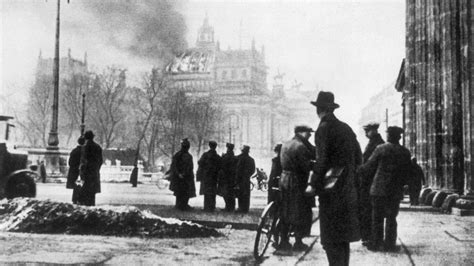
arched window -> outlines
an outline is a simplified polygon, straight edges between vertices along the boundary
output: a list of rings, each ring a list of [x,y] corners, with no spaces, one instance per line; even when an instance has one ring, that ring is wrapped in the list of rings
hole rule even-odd
[[[225,71],[222,71],[222,80],[226,80],[227,78],[227,71],[223,70]]]
[[[242,69],[242,77],[245,78],[247,77],[247,72],[245,68],[243,71]]]
[[[231,78],[234,79],[237,77],[237,73],[235,69],[234,68],[231,72]]]

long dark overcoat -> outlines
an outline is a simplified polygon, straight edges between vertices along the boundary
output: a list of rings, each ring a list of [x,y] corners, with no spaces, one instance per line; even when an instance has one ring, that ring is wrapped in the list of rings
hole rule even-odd
[[[233,151],[229,151],[222,155],[222,166],[221,170],[219,174],[218,185],[218,194],[223,197],[234,197],[234,193],[233,189],[235,185],[235,179],[237,163],[237,159]]]
[[[195,183],[194,179],[193,164],[193,157],[188,151],[184,150],[180,150],[173,156],[172,161],[170,168],[170,190],[173,191],[175,196],[181,196],[191,198],[196,196]]]
[[[103,161],[102,152],[102,148],[96,143],[92,140],[87,140],[83,147],[83,155],[81,159],[81,167],[80,165],[81,178],[84,182],[83,188],[90,193],[101,193],[100,171]]]
[[[236,192],[236,196],[240,196],[242,197],[250,195],[250,178],[256,171],[254,158],[250,157],[248,153],[242,153],[237,156],[236,180],[236,183],[238,187],[238,191]]]
[[[272,163],[268,184],[268,202],[274,201],[276,196],[278,196],[277,191],[275,191],[271,188],[273,187],[277,188],[279,184],[278,183],[278,177],[280,177],[282,172],[281,159],[282,158],[278,155],[273,158],[272,159]]]
[[[75,187],[75,183],[77,179],[79,176],[79,169],[81,158],[81,151],[82,147],[80,146],[76,146],[70,153],[68,163],[69,167],[68,171],[67,178],[66,188],[72,189]]]
[[[322,118],[315,134],[316,160],[312,177],[311,182],[318,192],[319,196],[320,208],[319,206],[321,241],[322,245],[340,242],[353,242],[360,240],[359,223],[357,209],[357,194],[355,186],[355,174],[356,166],[362,162],[362,157],[360,146],[352,129],[346,124],[340,121],[331,113]],[[340,177],[333,191],[329,192],[322,192],[323,179],[326,172],[332,167],[336,167],[341,166],[345,167],[345,171]]]
[[[280,180],[280,186],[282,198],[281,205],[281,217],[286,223],[302,227],[301,230],[307,234],[311,231],[312,214],[311,203],[315,200],[311,197],[305,196],[304,192],[308,182],[308,176],[311,169],[311,162],[314,158],[314,150],[311,144],[305,139],[297,134],[294,138],[282,145],[281,154],[281,166],[283,170]]]
[[[199,171],[201,175],[200,186],[200,190],[199,195],[217,195],[217,182],[219,171],[221,168],[221,158],[216,151],[211,149],[202,155],[198,162]]]
[[[377,147],[367,162],[360,167],[360,172],[365,175],[373,176],[373,181],[370,190],[370,196],[377,196],[388,197],[394,199],[403,199],[403,186],[408,183],[406,182],[411,170],[410,152],[404,147],[399,144],[393,143],[385,143]]]

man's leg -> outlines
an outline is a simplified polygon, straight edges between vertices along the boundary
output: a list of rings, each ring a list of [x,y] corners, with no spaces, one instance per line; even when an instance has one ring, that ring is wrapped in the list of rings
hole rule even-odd
[[[330,266],[345,266],[349,265],[349,243],[347,242],[342,242],[338,243],[330,243],[323,245],[323,249],[327,252],[326,253],[328,260]]]
[[[397,231],[397,223],[396,218],[398,214],[399,210],[399,200],[390,199],[387,203],[386,219],[385,236],[385,242],[384,244],[386,249],[393,249],[396,247]]]
[[[371,241],[368,247],[371,250],[376,250],[380,248],[383,244],[384,221],[385,203],[384,197],[372,197],[372,234]]]

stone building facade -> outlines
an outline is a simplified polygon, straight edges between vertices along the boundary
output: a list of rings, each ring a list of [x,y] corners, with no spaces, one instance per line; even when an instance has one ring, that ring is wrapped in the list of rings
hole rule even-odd
[[[170,86],[183,90],[195,97],[212,95],[223,106],[223,118],[221,122],[220,131],[214,136],[208,136],[217,140],[221,145],[227,142],[235,143],[237,148],[243,144],[251,145],[251,153],[258,158],[267,158],[273,155],[272,149],[275,144],[288,138],[291,134],[293,126],[290,109],[285,103],[285,95],[281,80],[275,80],[273,92],[267,89],[267,67],[265,63],[265,54],[264,47],[257,50],[253,40],[250,49],[224,50],[220,48],[219,42],[214,40],[214,30],[206,18],[202,26],[199,30],[196,46],[175,57],[173,61],[165,67],[166,76],[171,80]]]
[[[470,0],[446,1],[434,1],[406,0],[406,59],[397,83],[397,89],[403,92],[404,107],[405,137],[405,144],[418,159],[428,178],[428,185],[436,189],[472,196],[474,192],[474,163],[472,159],[474,152],[474,95],[473,82],[474,68],[472,62],[474,54],[474,46],[473,37],[474,29],[473,16],[474,6]]]

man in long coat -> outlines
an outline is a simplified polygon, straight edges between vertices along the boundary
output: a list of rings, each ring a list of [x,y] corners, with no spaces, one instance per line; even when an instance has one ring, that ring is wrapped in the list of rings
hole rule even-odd
[[[219,171],[221,168],[221,157],[216,153],[217,143],[214,141],[209,141],[209,150],[202,155],[198,162],[199,171],[201,176],[200,179],[200,194],[204,196],[204,211],[209,211],[211,212],[215,210],[216,202],[217,186],[217,182]]]
[[[359,208],[360,230],[363,245],[367,245],[371,237],[372,212],[372,208],[370,196],[370,188],[372,181],[373,176],[359,175],[359,182],[358,187],[359,191]],[[369,141],[363,153],[363,163],[367,162],[369,158],[372,154],[376,147],[381,144],[385,143],[381,136],[378,132],[379,124],[375,123],[371,123],[364,126],[365,134]]]
[[[218,182],[219,193],[223,198],[225,202],[225,211],[231,212],[235,210],[235,195],[234,191],[235,183],[235,179],[237,163],[237,159],[235,155],[233,150],[235,145],[231,143],[226,144],[227,149],[226,153],[222,155],[222,166]]]
[[[66,188],[71,189],[75,189],[76,185],[76,183],[75,183],[79,176],[79,169],[81,161],[81,154],[82,146],[84,145],[85,141],[84,137],[80,136],[77,141],[78,145],[70,152],[68,163],[69,167],[67,177]],[[78,195],[74,195],[74,191],[73,193],[72,202],[75,204],[79,203],[78,202]],[[76,189],[76,194],[79,192]]]
[[[275,200],[275,198],[277,194],[278,193],[271,188],[278,188],[279,184],[279,176],[280,178],[282,172],[281,159],[281,152],[282,144],[278,144],[274,147],[274,151],[276,155],[272,159],[272,163],[268,184],[268,203]]]
[[[181,210],[191,210],[192,208],[188,203],[189,199],[196,196],[193,167],[193,156],[189,153],[190,143],[186,138],[181,141],[181,149],[173,156],[172,161],[170,168],[170,190],[173,191],[176,198],[175,208]]]
[[[249,211],[250,201],[250,178],[256,171],[254,159],[249,155],[250,147],[244,144],[241,150],[241,154],[237,156],[237,161],[238,161],[237,165],[236,174],[236,184],[237,188],[238,210],[240,212],[246,213]]]
[[[370,189],[370,193],[372,200],[372,239],[368,246],[369,250],[379,250],[383,248],[386,250],[396,250],[397,226],[396,218],[398,214],[400,201],[403,199],[403,187],[406,183],[409,174],[411,169],[410,152],[404,147],[399,144],[403,129],[399,127],[394,126],[387,129],[387,143],[377,146],[373,153],[367,162],[359,168],[360,173],[373,176],[373,181]],[[385,241],[384,238],[384,219],[386,219],[385,226]]]
[[[101,192],[100,173],[100,169],[102,165],[103,161],[102,152],[102,148],[98,144],[94,142],[94,136],[93,132],[89,130],[84,133],[85,142],[82,153],[80,170],[81,174],[81,178],[84,182],[83,187],[81,192],[81,196],[82,204],[89,206],[95,206],[95,194]]]
[[[311,205],[312,197],[305,196],[305,190],[308,180],[308,176],[311,169],[311,162],[314,158],[314,147],[307,141],[313,131],[310,127],[304,126],[297,126],[294,131],[296,135],[291,139],[283,144],[281,150],[281,160],[282,172],[279,184],[281,192],[280,218],[281,222],[280,234],[281,240],[278,249],[287,249],[291,248],[288,237],[290,226],[293,226],[295,234],[295,242],[293,248],[295,250],[305,250],[309,247],[302,242],[303,237],[311,232],[312,218],[312,212]]]
[[[409,178],[407,182],[408,182],[409,191],[410,203],[412,205],[418,205],[419,203],[419,197],[422,185],[426,184],[425,183],[424,173],[421,167],[417,162],[417,161],[416,157],[412,157],[411,162],[412,162],[411,167],[411,173]]]
[[[362,160],[360,146],[352,129],[345,123],[337,119],[333,113],[339,105],[334,102],[334,95],[330,92],[320,91],[317,100],[311,103],[316,106],[318,115],[321,121],[315,134],[316,161],[307,190],[307,194],[319,193],[319,207],[321,243],[325,250],[330,265],[349,265],[350,243],[360,240],[358,214],[357,193],[355,185],[355,170]],[[333,189],[329,191],[324,191],[324,178],[328,170],[335,167],[345,167]]]

